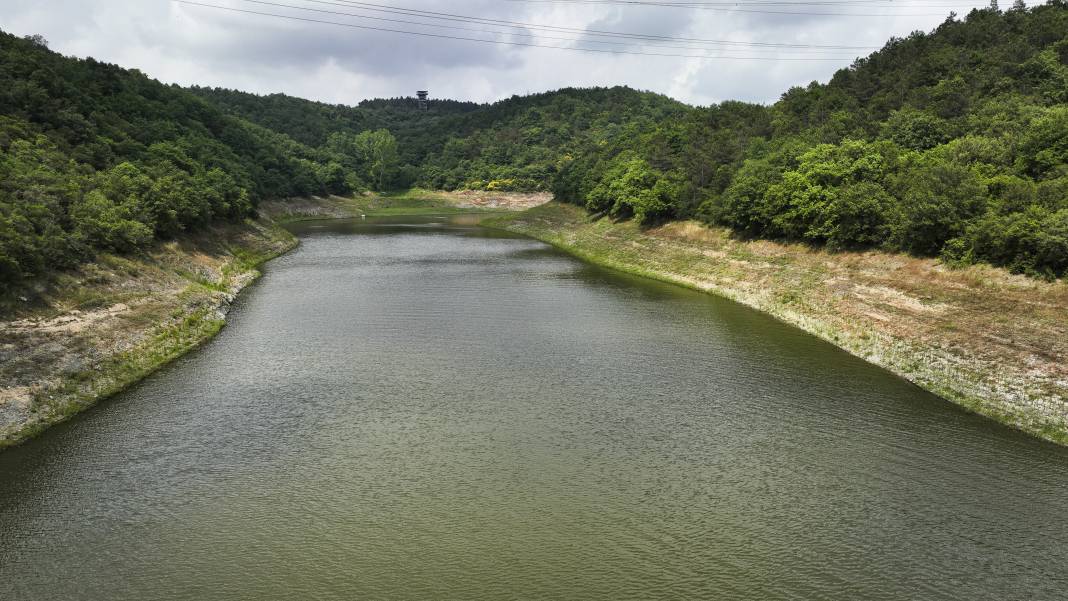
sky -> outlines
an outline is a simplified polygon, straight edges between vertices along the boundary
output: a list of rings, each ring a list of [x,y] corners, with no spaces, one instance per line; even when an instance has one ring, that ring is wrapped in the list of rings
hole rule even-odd
[[[953,10],[961,14],[988,3],[963,0],[706,0],[695,2],[677,0],[497,0],[195,0],[201,5],[173,0],[0,0],[0,29],[18,35],[41,34],[58,53],[117,63],[168,83],[225,87],[263,94],[279,92],[320,101],[353,105],[366,98],[410,96],[418,89],[428,89],[433,97],[488,102],[512,96],[561,88],[622,85],[658,92],[691,104],[705,105],[731,99],[773,103],[788,87],[826,80],[838,69],[882,46],[890,38],[936,27]]]

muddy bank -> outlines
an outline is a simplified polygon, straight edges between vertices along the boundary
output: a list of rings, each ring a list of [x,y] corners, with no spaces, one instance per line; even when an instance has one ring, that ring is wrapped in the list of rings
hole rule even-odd
[[[77,270],[53,275],[50,279],[33,284],[6,303],[5,315],[0,318],[0,448],[15,445],[126,387],[210,338],[223,326],[228,307],[238,292],[258,277],[258,265],[296,246],[296,238],[267,219],[214,228],[161,245],[139,256],[102,255]]]
[[[691,222],[678,222],[643,231],[631,222],[593,221],[577,207],[552,203],[522,213],[490,219],[487,224],[532,236],[598,264],[711,292],[764,311],[887,369],[959,405],[1045,439],[1068,445],[1068,282],[1044,282],[982,265],[953,271],[933,260],[876,252],[834,254],[804,246],[732,239],[728,231]]]

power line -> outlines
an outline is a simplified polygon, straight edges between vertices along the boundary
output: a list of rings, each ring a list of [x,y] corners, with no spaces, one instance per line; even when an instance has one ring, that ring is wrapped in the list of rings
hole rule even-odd
[[[882,13],[804,12],[739,8],[746,4],[739,2],[734,4],[733,8],[728,5],[719,5],[692,3],[683,4],[651,1],[623,0],[505,0],[513,2],[562,4],[651,6],[698,9],[703,10],[734,13],[777,14],[784,15],[813,16],[868,17],[900,17],[945,16],[945,13]],[[818,4],[797,3],[783,3],[778,5],[795,4],[801,6],[809,5],[818,6]]]
[[[783,48],[808,48],[870,50],[878,48],[878,46],[823,45],[758,42],[738,42],[727,40],[692,38],[600,30],[553,25],[538,24],[470,16],[441,12],[390,6],[352,0],[338,0],[334,2],[326,2],[326,0],[304,0],[312,3],[341,5],[349,7],[358,7],[373,11],[443,20],[503,26],[513,28],[521,28],[561,32],[565,32],[604,37],[618,37],[632,39],[659,40],[678,42],[714,43]]]
[[[941,3],[919,2],[915,0],[752,0],[729,0],[698,2],[670,2],[651,0],[503,0],[509,2],[520,3],[615,5],[665,7],[676,8],[731,7],[754,6],[871,6],[876,5],[939,8],[952,8],[959,7],[960,3]]]
[[[409,35],[504,45],[565,50],[606,54],[707,59],[741,60],[800,61],[839,61],[842,59],[813,57],[808,58],[775,57],[690,55],[686,54],[656,53],[546,45],[530,43],[486,39],[411,31],[317,19],[242,9],[203,3],[190,0],[171,0],[177,3],[239,13],[250,14],[311,23],[326,24],[351,28]]]
[[[240,0],[249,3],[300,10],[327,14],[347,16],[378,21],[416,25],[441,29],[455,30],[529,38],[537,40],[542,39],[604,45],[631,46],[637,43],[644,47],[695,50],[714,50],[716,49],[690,45],[671,45],[655,43],[650,43],[640,40],[617,41],[568,37],[558,37],[541,34],[537,35],[512,31],[488,30],[449,25],[372,16],[360,14],[299,6],[262,0]],[[835,53],[840,57],[846,56],[839,50],[815,48],[816,49],[796,49],[795,52],[801,53],[826,54]],[[778,52],[776,48],[749,48],[747,52]],[[306,0],[322,4],[338,6],[347,6],[336,2],[323,2],[315,0]],[[716,44],[731,44],[726,42]]]

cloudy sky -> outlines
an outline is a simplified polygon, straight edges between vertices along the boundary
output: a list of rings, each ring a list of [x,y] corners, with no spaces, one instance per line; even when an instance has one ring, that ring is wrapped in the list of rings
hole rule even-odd
[[[826,78],[891,37],[934,28],[952,9],[962,14],[987,2],[956,0],[709,0],[379,0],[196,0],[200,5],[172,0],[0,0],[0,29],[20,35],[41,33],[53,49],[69,55],[88,56],[138,69],[164,82],[228,87],[260,93],[280,92],[329,102],[351,104],[370,97],[410,95],[417,89],[429,89],[433,96],[482,101],[569,86],[624,85],[660,92],[696,105],[730,99],[769,102],[790,86]]]

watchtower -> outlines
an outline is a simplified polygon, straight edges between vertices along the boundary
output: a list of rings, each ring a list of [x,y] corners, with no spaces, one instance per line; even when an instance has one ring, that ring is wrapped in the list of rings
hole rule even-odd
[[[419,108],[424,111],[428,110],[428,91],[424,90],[421,90],[416,92],[419,104]]]

